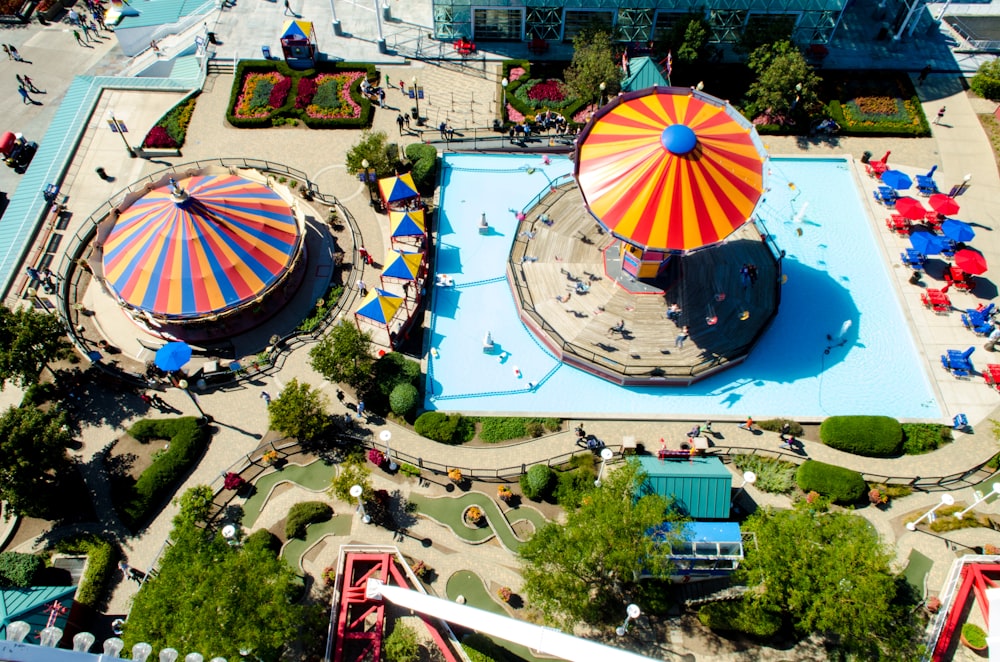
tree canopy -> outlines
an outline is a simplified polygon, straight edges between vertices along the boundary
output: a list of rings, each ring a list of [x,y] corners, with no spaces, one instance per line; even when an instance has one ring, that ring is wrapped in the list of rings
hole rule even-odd
[[[366,159],[369,163],[369,167],[374,168],[378,177],[386,177],[392,175],[399,162],[399,149],[395,143],[389,143],[387,132],[379,130],[375,131],[365,130],[362,134],[360,141],[347,152],[346,159],[346,169],[349,174],[354,175],[362,171],[362,162]]]
[[[549,620],[563,627],[571,627],[575,622],[608,623],[621,616],[622,606],[639,599],[638,578],[642,573],[659,578],[670,577],[669,544],[655,541],[646,532],[666,521],[680,522],[682,518],[671,509],[667,500],[655,494],[642,494],[639,488],[646,477],[637,462],[631,461],[605,477],[600,488],[587,489],[577,509],[568,513],[565,524],[548,524],[536,533],[520,550],[526,594],[530,602],[544,613]]]
[[[371,378],[374,360],[371,354],[371,335],[366,332],[361,332],[354,324],[347,320],[342,320],[316,345],[309,352],[312,367],[330,381],[346,383],[359,390],[366,386]]]
[[[302,622],[308,620],[307,609],[293,602],[299,589],[298,581],[290,567],[257,538],[249,537],[243,546],[230,546],[220,534],[202,528],[205,511],[202,486],[193,496],[191,489],[179,499],[181,509],[174,522],[170,545],[165,549],[156,574],[149,576],[134,599],[123,637],[129,650],[137,642],[147,642],[156,650],[171,647],[184,652],[198,651],[207,659],[218,656],[232,660],[241,658],[241,649],[266,662],[277,660],[283,648],[301,635]]]
[[[309,441],[322,435],[330,426],[330,418],[326,409],[327,401],[324,395],[309,385],[292,379],[275,399],[268,405],[269,423],[271,428],[302,441]]]
[[[876,530],[863,518],[846,512],[815,512],[805,501],[794,509],[784,511],[760,510],[748,519],[742,528],[755,536],[755,544],[747,546],[746,557],[734,575],[734,580],[755,588],[746,594],[744,607],[754,613],[786,614],[797,632],[803,636],[818,632],[837,642],[840,648],[863,659],[907,660],[916,659],[915,642],[918,631],[911,616],[913,605],[908,599],[905,580],[896,577],[890,568],[895,553],[882,543]]]
[[[57,316],[27,308],[10,309],[6,307],[0,307],[0,389],[11,379],[23,388],[37,382],[42,371],[48,363],[57,358],[60,352],[67,344],[64,325]]]
[[[55,515],[53,507],[61,501],[55,496],[61,485],[61,478],[74,470],[66,451],[72,440],[65,415],[55,410],[44,412],[32,406],[11,407],[0,416],[0,500],[5,501],[13,513],[31,517],[49,518]]]
[[[711,31],[711,26],[702,12],[691,12],[680,17],[669,32],[665,41],[665,47],[661,47],[661,50],[671,50],[675,62],[682,63],[693,63],[706,57],[711,49],[708,43]]]
[[[605,84],[604,96],[608,98],[618,93],[622,74],[610,34],[603,30],[584,30],[573,39],[574,50],[571,64],[564,72],[565,81],[572,94],[578,98],[597,102],[601,83]]]
[[[799,50],[788,40],[756,48],[749,57],[748,66],[757,76],[747,92],[746,110],[750,119],[765,112],[774,118],[776,124],[785,121],[796,111],[807,111],[818,104],[818,90],[821,80]]]

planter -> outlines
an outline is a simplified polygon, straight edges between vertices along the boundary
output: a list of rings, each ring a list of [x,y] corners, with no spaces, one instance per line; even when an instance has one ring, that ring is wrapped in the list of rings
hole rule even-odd
[[[485,525],[486,521],[486,516],[478,506],[471,505],[467,507],[462,514],[463,523],[469,528],[474,529],[478,529]],[[479,518],[474,520],[469,517],[469,514],[472,509],[476,509],[480,514]]]
[[[960,640],[962,644],[974,651],[981,652],[986,651],[987,647],[986,636],[986,632],[980,627],[972,623],[965,623],[962,628],[961,633]]]

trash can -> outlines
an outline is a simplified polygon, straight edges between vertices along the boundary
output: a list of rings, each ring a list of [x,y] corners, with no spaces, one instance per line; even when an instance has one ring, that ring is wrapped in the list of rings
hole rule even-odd
[[[873,154],[869,151],[864,151],[860,159],[862,164],[867,164],[870,162],[872,155]]]

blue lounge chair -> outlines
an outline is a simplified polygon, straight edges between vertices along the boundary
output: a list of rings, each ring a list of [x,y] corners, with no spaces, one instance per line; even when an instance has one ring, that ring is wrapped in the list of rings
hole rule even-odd
[[[958,350],[947,350],[947,354],[941,356],[942,365],[947,370],[955,377],[969,377],[974,371],[970,358],[976,347],[971,347],[963,352]]]
[[[925,256],[912,248],[908,248],[903,252],[901,254],[901,259],[904,265],[915,270],[923,270],[926,257]]]
[[[990,334],[993,329],[993,325],[991,319],[979,320],[971,317],[966,314],[962,314],[962,321],[965,326],[976,334],[985,336]]]
[[[888,207],[894,207],[896,202],[897,196],[896,191],[890,187],[886,186],[880,186],[872,193],[876,201]]]
[[[990,319],[993,315],[995,311],[995,303],[992,302],[983,308],[968,308],[965,312],[969,319],[976,323],[981,323]]]
[[[937,193],[938,189],[933,179],[933,178],[923,175],[918,175],[916,178],[916,182],[917,190],[920,195],[927,196]]]

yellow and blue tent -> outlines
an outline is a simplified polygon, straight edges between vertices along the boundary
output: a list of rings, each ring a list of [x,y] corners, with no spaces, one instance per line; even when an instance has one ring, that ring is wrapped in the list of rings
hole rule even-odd
[[[365,298],[355,315],[356,319],[361,318],[387,328],[404,300],[401,296],[374,287]]]
[[[415,281],[419,272],[423,258],[423,254],[418,252],[410,252],[390,250],[387,254],[383,271],[382,278],[392,278],[407,281]]]
[[[426,228],[424,214],[424,210],[415,210],[413,211],[390,211],[389,215],[390,225],[390,238],[395,239],[403,237],[418,237],[423,236],[426,232]]]
[[[378,183],[382,197],[387,203],[391,203],[414,198],[419,197],[411,173],[406,173],[401,175],[380,179]]]

